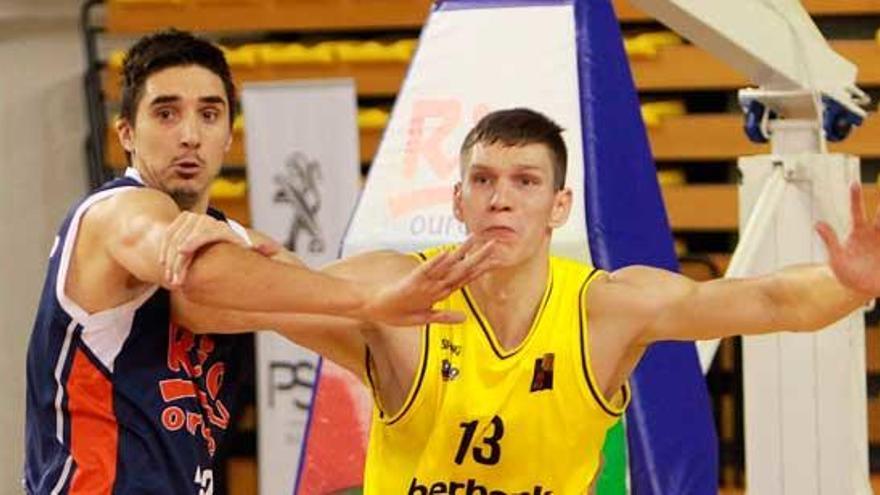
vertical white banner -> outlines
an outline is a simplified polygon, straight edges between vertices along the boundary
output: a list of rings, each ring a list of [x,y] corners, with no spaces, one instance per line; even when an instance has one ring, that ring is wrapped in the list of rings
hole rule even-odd
[[[245,85],[242,100],[246,123],[246,145],[248,187],[252,226],[285,245],[310,266],[317,267],[337,258],[343,236],[359,192],[359,150],[356,93],[352,80],[317,81]],[[276,334],[265,332],[257,335],[258,451],[260,493],[264,495],[292,494],[297,480],[302,446],[316,379],[318,356]]]

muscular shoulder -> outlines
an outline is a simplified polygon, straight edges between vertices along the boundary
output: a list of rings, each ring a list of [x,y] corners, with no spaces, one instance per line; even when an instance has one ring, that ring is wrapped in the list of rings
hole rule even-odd
[[[649,320],[679,299],[692,288],[694,282],[676,273],[652,267],[635,265],[623,268],[610,273],[603,273],[597,276],[586,295],[587,303],[592,316],[604,317],[614,320],[623,319],[641,321]]]
[[[145,237],[154,236],[165,220],[172,221],[179,210],[170,198],[159,191],[145,188],[130,188],[113,194],[90,205],[80,220],[72,250],[71,259],[64,290],[68,296],[88,312],[95,312],[116,306],[135,297],[150,283],[156,283],[158,270],[138,247]]]
[[[168,195],[160,191],[145,187],[139,187],[123,191],[97,203],[88,210],[83,218],[83,229],[98,228],[108,239],[117,236],[123,240],[131,237],[143,228],[145,222],[150,222],[155,220],[172,221],[179,212],[178,207]]]

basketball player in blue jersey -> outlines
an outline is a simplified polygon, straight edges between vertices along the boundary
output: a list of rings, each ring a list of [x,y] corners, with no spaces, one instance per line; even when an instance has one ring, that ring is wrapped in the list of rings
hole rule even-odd
[[[412,326],[409,332],[386,325],[336,318],[294,316],[283,320],[253,313],[196,308],[189,315],[219,328],[255,326],[278,328],[282,334],[367,378],[376,398],[365,477],[365,494],[490,493],[586,493],[598,470],[600,450],[607,429],[624,410],[628,400],[627,380],[651,343],[664,340],[695,340],[783,331],[814,331],[840,319],[880,294],[880,215],[866,220],[860,188],[854,184],[851,198],[852,230],[842,243],[828,225],[821,222],[817,229],[830,254],[830,263],[795,266],[762,277],[694,282],[678,274],[650,267],[632,266],[609,273],[549,255],[551,232],[566,220],[573,196],[565,186],[566,153],[558,125],[528,108],[491,112],[470,131],[461,148],[461,182],[454,187],[454,214],[478,237],[495,240],[495,267],[436,305],[442,309],[461,309],[469,314],[466,322]],[[449,248],[443,247],[412,256],[386,252],[370,253],[343,260],[326,268],[328,273],[369,283],[401,279]],[[177,256],[187,238],[198,239],[191,229],[165,245],[170,257]]]
[[[256,312],[328,314],[399,325],[459,321],[463,315],[432,309],[432,304],[485,269],[492,245],[470,243],[457,252],[392,283],[361,283],[310,271],[291,258],[273,260],[247,247],[261,244],[266,238],[225,220],[223,214],[208,207],[208,186],[218,173],[230,140],[236,102],[229,69],[220,49],[187,33],[168,31],[146,37],[135,44],[125,59],[121,114],[116,128],[131,163],[125,177],[109,182],[73,207],[62,225],[51,253],[44,289],[28,348],[25,488],[29,494],[212,494],[214,480],[213,459],[236,412],[236,390],[246,366],[238,335],[209,335],[210,326],[186,327],[188,303]],[[169,277],[161,259],[164,243],[173,243],[180,234],[197,241],[202,250],[187,259],[190,270],[183,288]]]

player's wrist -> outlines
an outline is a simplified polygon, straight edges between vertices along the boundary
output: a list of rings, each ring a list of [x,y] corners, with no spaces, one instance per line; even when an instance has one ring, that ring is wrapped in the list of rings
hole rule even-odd
[[[382,297],[383,287],[377,284],[350,282],[355,295],[354,298],[357,302],[354,306],[350,316],[357,319],[370,322],[376,322],[381,320],[383,312],[382,303]]]

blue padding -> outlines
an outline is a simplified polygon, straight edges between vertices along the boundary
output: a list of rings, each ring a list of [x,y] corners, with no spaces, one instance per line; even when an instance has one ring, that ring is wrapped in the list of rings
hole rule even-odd
[[[674,270],[678,268],[671,235],[656,177],[656,172],[639,109],[639,101],[623,46],[618,21],[608,0],[576,0],[575,5],[584,158],[587,228],[593,262],[599,267],[613,269],[633,264],[643,264]],[[627,414],[632,494],[641,495],[665,495],[718,493],[717,443],[710,402],[694,345],[690,343],[661,343],[651,347],[632,376],[633,400]]]

